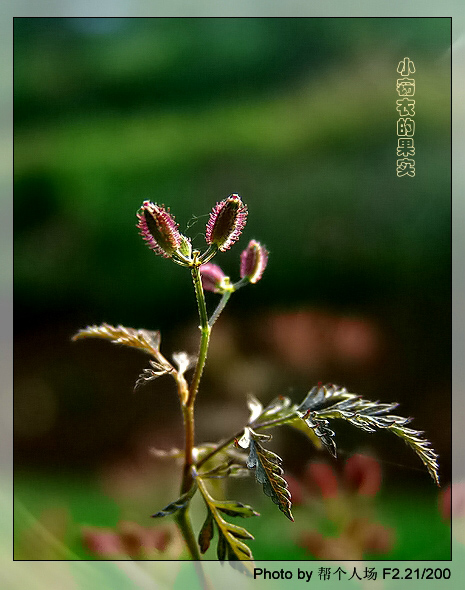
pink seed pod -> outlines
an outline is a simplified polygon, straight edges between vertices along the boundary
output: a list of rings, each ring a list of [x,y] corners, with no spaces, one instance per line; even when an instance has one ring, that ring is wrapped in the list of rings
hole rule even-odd
[[[140,211],[137,215],[139,222],[137,225],[141,235],[149,247],[156,253],[166,258],[171,258],[174,253],[179,249],[182,243],[182,235],[179,231],[178,226],[173,217],[163,205],[158,205],[148,201],[144,201]]]
[[[247,248],[242,252],[241,257],[240,274],[241,278],[248,278],[250,283],[255,283],[259,281],[266,267],[268,260],[268,253],[264,246],[252,239],[249,243]]]
[[[228,278],[226,276],[218,265],[212,263],[208,263],[199,267],[203,288],[205,290],[210,291],[216,293],[222,293],[224,286],[224,280]]]
[[[211,245],[217,244],[219,251],[225,251],[231,247],[231,245],[237,241],[246,223],[247,216],[248,212],[239,195],[233,194],[222,201],[216,204],[211,213],[206,229],[206,242]]]

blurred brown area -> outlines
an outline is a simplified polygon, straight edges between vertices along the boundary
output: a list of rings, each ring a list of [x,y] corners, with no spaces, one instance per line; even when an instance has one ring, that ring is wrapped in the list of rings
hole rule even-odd
[[[415,416],[413,427],[424,430],[441,457],[441,475],[450,478],[447,375],[439,375],[436,382],[430,382],[430,371],[421,380],[406,360],[413,358],[407,342],[403,348],[379,318],[343,315],[311,308],[295,311],[271,310],[252,317],[235,317],[226,311],[213,330],[209,356],[198,399],[196,418],[198,443],[226,438],[240,430],[247,418],[246,398],[249,393],[266,403],[278,395],[288,395],[296,402],[301,401],[309,389],[319,381],[337,383],[367,398],[400,402],[399,414]],[[16,364],[15,389],[15,456],[18,464],[90,467],[126,456],[125,462],[153,462],[148,448],[170,449],[183,446],[182,419],[174,385],[168,377],[162,377],[133,392],[134,383],[149,359],[139,352],[96,340],[70,343],[70,330],[56,330],[51,336],[48,328],[16,343],[23,357],[31,359],[27,365]],[[422,466],[400,440],[390,441],[382,432],[372,435],[347,429],[347,425],[334,423],[334,428],[342,433],[341,455],[358,448],[382,448],[387,442],[393,452],[379,452],[380,458],[400,469],[403,478],[423,477]],[[306,461],[315,453],[304,437],[292,431],[275,433],[290,472],[298,473]],[[181,342],[189,353],[196,353],[198,336],[193,317],[191,330],[180,329],[168,334],[161,347],[165,355],[180,349]],[[434,411],[439,398],[442,411]],[[422,363],[427,364],[429,358],[421,356]]]

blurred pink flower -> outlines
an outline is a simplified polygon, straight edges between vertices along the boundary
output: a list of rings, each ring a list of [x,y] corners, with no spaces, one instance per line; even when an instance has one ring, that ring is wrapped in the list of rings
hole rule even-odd
[[[348,488],[352,489],[362,496],[375,496],[380,490],[382,478],[381,469],[379,464],[374,457],[360,454],[355,454],[346,461],[344,468],[344,478]]]
[[[107,556],[114,556],[124,554],[123,545],[119,536],[116,532],[109,530],[92,528],[85,528],[83,531],[83,543],[85,548],[92,553],[94,553],[102,557]]]
[[[321,496],[323,502],[318,512],[318,518],[332,521],[339,531],[339,536],[326,537],[317,530],[306,531],[300,535],[299,544],[317,558],[326,559],[345,560],[349,559],[358,560],[362,559],[365,553],[383,554],[391,550],[394,544],[394,531],[375,521],[370,518],[371,506],[367,502],[371,503],[381,487],[381,469],[375,458],[360,454],[355,454],[346,461],[342,477],[338,478],[337,474],[329,464],[320,462],[309,463],[304,473],[302,482],[292,480],[292,493],[298,492],[298,497],[304,497],[306,490],[313,498]]]
[[[300,545],[309,551],[313,556],[323,560],[362,560],[365,553],[385,554],[393,547],[394,541],[393,530],[388,528],[377,522],[371,522],[367,519],[359,518],[351,521],[338,537],[325,537],[320,533],[316,531],[304,532],[300,538]]]
[[[379,359],[379,354],[383,345],[383,335],[370,318],[342,316],[315,309],[303,309],[299,311],[293,311],[271,314],[263,325],[266,330],[266,337],[280,359],[291,367],[310,375],[332,372],[335,364],[342,364],[354,371],[363,367],[374,367]]]
[[[135,522],[125,521],[121,521],[115,531],[107,528],[89,527],[85,527],[82,532],[83,538],[83,543],[87,550],[95,554],[103,559],[113,558],[117,556],[125,556],[133,558],[153,558],[155,554],[165,552],[173,538],[173,532],[168,528],[151,527],[149,528],[143,527]]]
[[[304,483],[309,490],[313,490],[316,485],[324,498],[335,498],[338,494],[338,480],[336,475],[331,466],[326,463],[318,462],[312,462],[307,467],[304,474]]]
[[[452,519],[461,519],[465,518],[465,482],[456,482],[448,485],[445,489],[440,492],[438,500],[438,505],[441,516],[445,521],[450,523]]]

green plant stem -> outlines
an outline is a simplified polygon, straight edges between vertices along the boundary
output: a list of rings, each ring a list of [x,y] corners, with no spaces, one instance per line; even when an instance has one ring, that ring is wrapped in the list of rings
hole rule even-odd
[[[226,291],[223,295],[217,307],[208,322],[210,329],[216,321],[226,305],[232,293],[236,291],[240,288],[249,284],[249,280],[247,277],[240,280],[236,283],[232,285],[231,290]]]
[[[208,322],[208,326],[209,325],[211,329],[213,325],[217,320],[227,303],[233,291],[226,291],[223,295],[218,305]]]
[[[185,457],[181,487],[181,495],[187,492],[193,484],[193,475],[192,468],[193,460],[192,453],[194,441],[194,430],[193,407],[182,406],[185,432]],[[193,530],[189,513],[189,504],[177,512],[176,521],[183,537],[192,560],[201,560],[198,544]],[[203,587],[205,588],[203,571],[199,575]]]
[[[191,269],[199,312],[201,336],[199,353],[193,378],[189,388],[187,398],[182,405],[185,434],[185,448],[183,473],[181,487],[181,494],[185,493],[192,487],[194,477],[193,470],[194,426],[194,404],[202,373],[205,365],[208,349],[211,328],[209,326],[204,294],[198,264]],[[201,559],[199,548],[193,530],[189,514],[189,505],[180,511],[176,519],[192,559],[197,561]],[[199,563],[196,569],[203,587],[207,588],[209,584]],[[198,254],[194,252],[194,263]]]
[[[199,353],[193,377],[183,409],[183,414],[185,433],[185,457],[181,490],[181,494],[189,490],[193,479],[192,469],[193,461],[192,453],[194,445],[194,404],[200,381],[201,376],[205,365],[207,354],[211,329],[208,323],[208,319],[203,289],[201,281],[200,272],[198,266],[192,267],[192,274],[196,296],[199,312],[201,336]]]
[[[184,458],[185,456],[183,471],[181,490],[181,495],[187,492],[191,488],[193,481],[193,475],[192,471],[193,461],[194,433],[194,419],[193,406],[183,406],[183,414],[185,434],[185,447]]]
[[[178,511],[175,519],[180,529],[192,559],[200,561],[201,558],[199,548],[193,530],[190,518],[189,512],[189,508],[188,506]]]
[[[186,404],[188,406],[193,405],[198,389],[201,377],[206,361],[209,343],[211,328],[208,321],[205,299],[200,274],[199,267],[195,265],[192,269],[192,274],[199,312],[201,337],[199,353],[193,378],[189,390],[189,395]]]
[[[205,590],[212,590],[213,588],[203,569],[201,562],[201,557],[199,547],[193,531],[189,513],[189,508],[187,505],[186,507],[177,512],[176,520],[192,559],[195,563],[194,564],[201,586]]]

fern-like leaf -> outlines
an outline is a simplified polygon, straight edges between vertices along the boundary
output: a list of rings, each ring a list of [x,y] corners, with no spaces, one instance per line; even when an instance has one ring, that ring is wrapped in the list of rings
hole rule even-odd
[[[325,447],[334,455],[336,451],[333,432],[328,425],[330,419],[342,419],[347,421],[358,428],[368,432],[374,432],[378,429],[386,429],[404,440],[417,454],[426,467],[433,480],[439,485],[438,468],[438,456],[431,447],[430,442],[422,437],[423,432],[406,427],[412,419],[399,416],[390,413],[399,405],[395,402],[389,403],[372,402],[335,385],[314,387],[296,410],[298,415],[320,439]]]
[[[117,344],[121,344],[130,347],[136,348],[144,351],[156,357],[159,351],[160,341],[160,331],[151,331],[124,327],[120,325],[116,327],[104,323],[99,326],[95,325],[89,326],[84,329],[79,330],[72,338],[73,341],[80,339],[92,337],[105,339]]]
[[[223,563],[227,559],[234,568],[248,574],[253,574],[254,565],[251,549],[242,541],[255,539],[245,528],[228,522],[222,517],[221,513],[231,516],[249,517],[259,515],[251,507],[234,501],[217,501],[211,497],[201,476],[197,476],[198,485],[207,507],[207,516],[199,534],[198,543],[202,554],[206,552],[209,547],[214,536],[214,524],[218,533],[217,554],[218,560]]]
[[[336,458],[337,456],[337,450],[335,440],[334,441],[335,432],[329,428],[329,421],[321,417],[316,411],[311,413],[307,413],[302,417],[304,421],[321,443],[332,456]]]
[[[203,554],[207,551],[214,536],[214,521],[213,514],[207,505],[207,516],[203,525],[199,533],[198,542],[200,548],[200,552]]]
[[[176,380],[181,377],[176,370],[160,352],[160,343],[161,337],[159,331],[152,331],[141,329],[128,328],[120,325],[116,327],[104,323],[99,326],[93,325],[81,330],[73,336],[72,341],[87,338],[100,338],[108,340],[114,343],[138,349],[151,355],[156,360],[150,360],[150,368],[145,368],[135,383],[134,391],[140,386],[162,375],[171,373]],[[185,370],[189,368],[186,364]]]
[[[242,502],[232,501],[215,501],[216,507],[223,513],[230,516],[237,517],[245,518],[255,516],[259,516],[260,514],[254,510],[251,506],[240,503]]]
[[[143,385],[156,378],[174,371],[173,368],[168,369],[166,363],[157,361],[149,360],[150,368],[145,368],[138,378],[136,382],[134,387],[134,391]]]
[[[281,466],[282,460],[278,455],[262,446],[259,441],[262,440],[269,440],[272,436],[256,433],[250,428],[246,426],[243,437],[238,441],[238,445],[244,448],[249,447],[249,455],[247,461],[247,467],[251,469],[255,468],[255,475],[258,482],[262,484],[264,493],[268,496],[291,521],[294,521],[291,511],[291,496],[287,486],[286,480],[282,477],[283,471]]]

